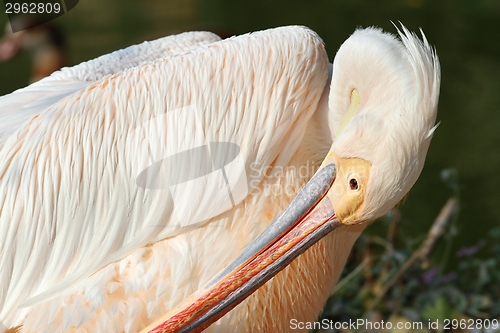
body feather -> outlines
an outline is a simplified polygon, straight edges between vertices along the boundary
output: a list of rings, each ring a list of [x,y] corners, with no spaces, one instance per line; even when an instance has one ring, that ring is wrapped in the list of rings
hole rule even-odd
[[[105,304],[103,290],[88,287],[92,279],[110,281],[114,275],[113,270],[124,257],[142,258],[148,251],[144,248],[163,240],[179,253],[162,257],[167,261],[162,276],[152,268],[136,264],[132,274],[149,286],[162,277],[171,293],[164,304],[172,306],[196,285],[206,281],[220,264],[211,269],[195,267],[200,260],[186,246],[195,229],[223,230],[203,239],[205,243],[214,245],[237,230],[239,243],[233,244],[233,248],[241,248],[248,242],[247,233],[266,225],[257,214],[254,226],[238,226],[237,218],[257,213],[255,199],[250,196],[234,209],[200,225],[184,227],[178,217],[172,215],[173,203],[167,191],[137,187],[133,166],[135,155],[130,137],[139,126],[170,112],[189,112],[184,108],[195,105],[197,123],[177,123],[172,133],[159,133],[158,138],[168,139],[160,149],[178,151],[184,140],[193,140],[197,145],[198,125],[208,142],[230,142],[239,145],[246,170],[250,173],[254,165],[260,171],[287,165],[300,143],[326,83],[328,62],[321,40],[311,31],[296,27],[251,34],[208,45],[173,57],[166,57],[107,76],[98,75],[90,78],[98,80],[50,105],[6,138],[0,152],[0,230],[1,248],[0,265],[2,289],[0,317],[6,327],[21,324],[24,317],[49,304],[64,304],[79,295],[79,303],[74,299],[75,313],[85,313],[82,307],[96,311]],[[207,200],[204,188],[199,188],[200,197],[185,192],[182,202],[201,209]],[[260,187],[265,176],[264,172],[253,172],[250,192]],[[127,309],[136,313],[144,303],[127,302]],[[119,289],[125,294],[137,292],[138,284]],[[186,285],[185,292],[172,292],[171,287]],[[78,325],[64,315],[63,326]],[[189,256],[182,261],[170,262],[181,254]],[[55,321],[61,314],[61,310],[51,310]],[[72,78],[85,79],[83,75],[73,74]],[[39,326],[26,323],[23,329]],[[217,262],[226,262],[222,253]],[[200,276],[192,274],[197,271],[206,272]],[[234,257],[226,252],[227,261]]]

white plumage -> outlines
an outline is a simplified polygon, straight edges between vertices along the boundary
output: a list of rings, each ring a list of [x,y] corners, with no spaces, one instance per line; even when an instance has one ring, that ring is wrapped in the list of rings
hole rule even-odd
[[[439,89],[439,65],[427,42],[422,43],[406,30],[400,34],[404,44],[376,29],[358,30],[340,49],[333,66],[333,77],[330,90],[331,68],[320,37],[303,27],[283,27],[220,41],[210,33],[187,33],[128,48],[70,68],[66,68],[35,84],[0,98],[0,323],[6,328],[22,326],[22,332],[137,332],[188,296],[237,256],[297,194],[326,156],[349,104],[350,90],[357,88],[362,99],[360,109],[332,146],[341,157],[359,157],[371,162],[377,170],[357,221],[368,221],[389,211],[411,187],[420,173],[434,125]],[[215,331],[289,331],[289,319],[312,321],[318,316],[330,290],[334,287],[352,245],[366,223],[338,229],[314,246],[229,314],[210,328]],[[236,206],[206,221],[186,221],[174,212],[210,209],[213,184],[205,183],[194,192],[176,193],[175,204],[170,191],[138,187],[136,161],[141,140],[131,140],[136,130],[154,120],[159,120],[157,149],[168,155],[204,142],[230,142],[239,145],[248,181],[248,195],[235,202]],[[186,112],[186,107],[194,107],[196,122],[163,123],[168,112]],[[168,174],[181,176],[184,169],[192,167],[182,165]],[[297,274],[311,283],[298,283]]]

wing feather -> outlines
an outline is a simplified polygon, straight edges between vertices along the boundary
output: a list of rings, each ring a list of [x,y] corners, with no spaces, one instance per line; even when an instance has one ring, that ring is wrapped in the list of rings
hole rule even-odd
[[[6,136],[12,133],[24,123],[63,98],[87,87],[92,83],[103,78],[104,76],[114,74],[160,58],[169,57],[206,44],[219,41],[221,37],[209,32],[188,32],[165,37],[152,41],[148,41],[122,49],[72,67],[65,67],[49,76],[25,88],[16,91],[8,95],[0,96],[0,145]]]
[[[0,288],[0,321],[15,321],[19,305],[26,307],[76,287],[96,271],[146,245],[183,233],[210,222],[207,216],[233,207],[246,198],[263,178],[270,166],[285,166],[296,151],[325,86],[328,74],[328,61],[322,42],[314,32],[302,27],[286,27],[245,35],[214,43],[168,58],[159,59],[101,79],[51,105],[6,139],[0,150]],[[210,163],[219,164],[218,173],[233,163],[223,182],[221,177],[195,177],[207,174],[202,156],[206,146],[211,157]],[[217,199],[217,191],[223,193],[226,184],[233,190],[231,201]],[[227,150],[211,143],[230,145]]]

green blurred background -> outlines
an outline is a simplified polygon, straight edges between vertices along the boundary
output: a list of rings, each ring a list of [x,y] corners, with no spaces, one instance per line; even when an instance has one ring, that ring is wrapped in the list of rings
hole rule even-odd
[[[305,25],[317,32],[323,39],[331,61],[342,42],[358,27],[377,26],[394,33],[396,29],[391,22],[401,22],[412,31],[422,28],[431,44],[436,47],[442,67],[442,79],[438,118],[440,125],[435,133],[422,174],[405,203],[399,208],[402,218],[402,231],[417,243],[422,241],[441,208],[454,191],[441,180],[442,170],[452,168],[458,171],[458,182],[460,197],[460,212],[456,225],[447,228],[446,233],[455,233],[449,259],[439,268],[444,273],[455,270],[460,261],[454,254],[464,246],[473,246],[486,237],[490,229],[499,226],[500,206],[500,148],[500,113],[498,109],[500,102],[500,0],[393,0],[377,1],[367,0],[333,1],[317,0],[307,1],[287,0],[274,1],[186,0],[149,0],[145,1],[119,0],[82,0],[72,11],[52,22],[61,29],[65,39],[69,66],[127,46],[171,34],[189,30],[209,30],[227,36],[286,25]],[[28,50],[0,66],[0,96],[27,85],[30,76],[31,56]],[[431,264],[440,265],[447,242],[439,242],[431,257]],[[375,223],[366,230],[368,234],[385,236],[384,223]],[[492,256],[482,242],[477,257]],[[0,13],[0,26],[6,26],[7,16]]]

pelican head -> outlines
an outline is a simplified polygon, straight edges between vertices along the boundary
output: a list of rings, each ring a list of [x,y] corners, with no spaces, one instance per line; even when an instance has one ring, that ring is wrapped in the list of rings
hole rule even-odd
[[[273,223],[232,263],[206,285],[156,323],[143,332],[160,332],[175,331],[181,332],[201,329],[222,316],[322,237],[337,227],[370,222],[385,214],[400,201],[413,185],[420,174],[435,126],[440,80],[440,69],[437,57],[424,36],[423,41],[403,27],[398,31],[400,39],[374,28],[358,30],[341,46],[334,60],[328,95],[328,117],[332,145],[320,168],[298,195]]]
[[[358,30],[340,47],[333,64],[333,73],[329,95],[330,123],[336,137],[329,153],[337,167],[336,179],[329,193],[337,218],[344,224],[353,224],[371,221],[389,212],[407,193],[420,175],[435,126],[439,92],[440,76],[439,61],[424,36],[422,41],[403,27],[399,34],[401,42],[394,36],[373,28]]]

